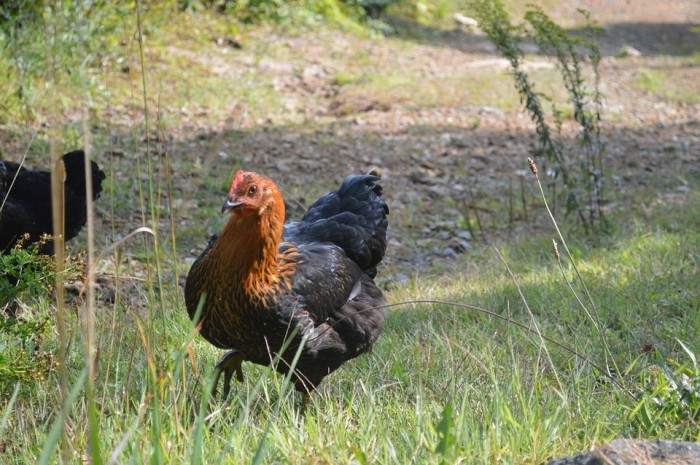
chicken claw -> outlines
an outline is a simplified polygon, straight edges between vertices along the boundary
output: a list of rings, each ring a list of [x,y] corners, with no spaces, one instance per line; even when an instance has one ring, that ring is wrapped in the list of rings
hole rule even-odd
[[[224,374],[223,398],[226,399],[229,395],[231,383],[231,379],[235,370],[237,381],[243,382],[242,363],[244,359],[242,354],[236,350],[231,350],[216,364],[216,377],[213,384],[213,391],[215,391],[222,373]]]

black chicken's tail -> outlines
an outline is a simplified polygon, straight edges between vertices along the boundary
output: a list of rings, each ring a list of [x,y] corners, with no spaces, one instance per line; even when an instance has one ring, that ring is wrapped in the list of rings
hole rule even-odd
[[[86,189],[85,164],[85,155],[83,150],[76,150],[65,154],[62,158],[65,166],[66,173],[65,188],[77,194],[81,194],[85,197]],[[105,178],[105,173],[99,167],[95,161],[90,161],[91,167],[92,189],[93,200],[98,199],[102,191],[102,182]]]
[[[85,224],[87,220],[87,197],[85,167],[85,154],[81,149],[65,154],[62,158],[65,166],[66,176],[64,187],[65,203],[65,215],[64,220],[65,240],[68,241],[77,235]],[[102,182],[105,178],[105,175],[96,162],[90,161],[91,172],[92,194],[93,200],[97,199],[100,195],[102,191]]]
[[[378,184],[379,178],[372,175],[351,175],[346,177],[338,190],[327,193],[311,205],[301,221],[285,224],[284,240],[295,242],[330,242],[342,248],[348,257],[360,266],[365,273],[372,277],[376,276],[376,266],[382,260],[386,247],[386,236],[389,208],[381,197],[382,187]]]

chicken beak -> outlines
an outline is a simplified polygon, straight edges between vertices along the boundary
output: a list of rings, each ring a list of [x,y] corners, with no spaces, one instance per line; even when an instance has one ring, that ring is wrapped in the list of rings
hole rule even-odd
[[[235,196],[229,196],[224,203],[221,208],[221,211],[222,215],[239,208],[243,205],[243,203],[237,200]]]

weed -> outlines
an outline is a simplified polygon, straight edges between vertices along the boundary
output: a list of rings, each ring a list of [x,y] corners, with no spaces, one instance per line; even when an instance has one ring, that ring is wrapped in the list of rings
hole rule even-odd
[[[567,214],[575,213],[586,231],[595,232],[608,228],[602,209],[606,203],[603,170],[603,159],[604,145],[601,139],[599,124],[601,117],[601,101],[598,66],[600,59],[600,53],[596,44],[596,29],[586,13],[588,35],[585,40],[572,37],[546,15],[542,9],[532,6],[524,16],[530,27],[513,25],[500,0],[475,0],[472,5],[481,26],[489,39],[509,62],[517,91],[526,110],[534,121],[544,159],[542,168],[553,179],[549,189],[556,193],[556,180],[560,178],[565,188],[564,196]],[[543,53],[553,55],[557,60],[573,109],[573,117],[582,129],[576,139],[583,153],[564,144],[561,132],[563,113],[552,104],[551,116],[546,113],[543,101],[554,102],[550,98],[535,90],[535,85],[523,66],[525,54],[520,44],[524,35],[532,37]],[[587,49],[595,79],[592,90],[588,89],[583,75],[578,47]]]
[[[680,361],[669,358],[664,365],[653,365],[643,370],[640,376],[640,385],[644,387],[639,400],[629,416],[641,436],[657,436],[667,435],[669,431],[673,431],[673,436],[688,441],[700,441],[700,371],[695,354],[681,342],[678,341],[688,357],[686,361]]]
[[[654,70],[644,70],[639,73],[634,82],[636,86],[643,90],[650,92],[660,92],[664,85],[667,77],[661,72]]]
[[[33,381],[44,381],[51,370],[58,365],[53,353],[40,350],[42,340],[47,328],[48,320],[44,319],[32,321],[24,321],[13,318],[1,318],[0,323],[0,392],[7,396],[9,388],[18,381],[25,383]]]
[[[30,315],[26,318],[16,319],[18,301],[20,297],[35,304],[52,291],[54,284],[53,265],[49,257],[37,254],[40,244],[35,244],[25,249],[18,247],[0,255],[0,314],[0,392],[6,393],[10,386],[17,381],[28,382],[34,380],[43,380],[46,375],[55,365],[53,354],[49,352],[41,352],[39,348],[47,326],[47,319],[36,320]]]
[[[38,251],[41,245],[37,243],[25,248],[18,246],[5,253],[0,253],[0,303],[7,309],[20,297],[26,295],[31,300],[50,293],[54,285],[53,266],[50,258],[39,254]]]

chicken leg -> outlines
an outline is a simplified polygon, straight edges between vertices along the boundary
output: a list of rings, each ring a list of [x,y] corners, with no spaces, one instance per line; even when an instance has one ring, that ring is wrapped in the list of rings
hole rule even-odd
[[[236,350],[231,350],[216,364],[216,376],[213,385],[213,391],[215,392],[220,378],[223,372],[224,376],[223,399],[228,397],[230,390],[231,379],[235,371],[238,382],[243,382],[242,363],[243,359],[243,354]]]

